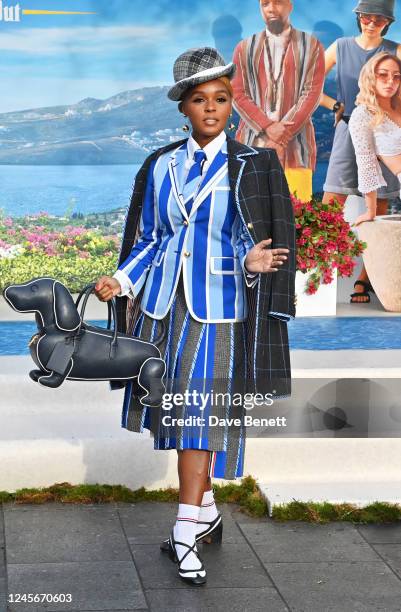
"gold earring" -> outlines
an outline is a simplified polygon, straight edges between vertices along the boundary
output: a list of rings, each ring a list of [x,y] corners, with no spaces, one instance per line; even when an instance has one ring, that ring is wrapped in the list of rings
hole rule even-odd
[[[231,121],[228,127],[228,130],[231,131],[232,131],[236,129],[236,125],[232,122]],[[232,114],[231,115],[230,113],[229,118],[232,118]]]
[[[189,132],[190,130],[189,126],[186,124],[185,123],[182,127],[182,130],[185,132]],[[188,117],[184,114],[182,115],[186,118]]]

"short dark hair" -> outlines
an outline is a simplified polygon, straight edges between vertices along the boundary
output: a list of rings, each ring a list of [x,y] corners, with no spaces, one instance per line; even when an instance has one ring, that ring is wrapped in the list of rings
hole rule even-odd
[[[392,22],[391,22],[385,26],[381,32],[381,36],[383,36],[384,37],[387,33],[390,27]],[[360,15],[361,14],[357,13],[356,18],[358,28],[361,33],[362,31],[362,29],[360,19]]]

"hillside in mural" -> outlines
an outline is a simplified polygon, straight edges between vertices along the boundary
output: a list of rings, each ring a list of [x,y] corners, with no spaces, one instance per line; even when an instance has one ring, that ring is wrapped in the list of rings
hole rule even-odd
[[[25,110],[0,114],[0,164],[27,165],[126,164],[141,163],[152,150],[184,137],[181,127],[184,120],[177,110],[177,105],[167,99],[167,87],[149,87],[120,93],[104,100],[87,98],[75,104]],[[333,115],[325,109],[317,109],[314,120],[319,150],[319,160],[327,159],[330,153],[333,131]]]

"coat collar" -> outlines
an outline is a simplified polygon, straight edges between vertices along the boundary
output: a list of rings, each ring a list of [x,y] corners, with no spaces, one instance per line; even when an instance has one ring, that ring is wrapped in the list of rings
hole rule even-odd
[[[230,187],[239,213],[243,222],[244,222],[243,212],[242,208],[245,202],[243,190],[240,190],[240,182],[246,162],[249,157],[259,155],[259,151],[251,147],[238,142],[231,138],[227,138],[228,164],[228,171]]]
[[[240,159],[245,156],[258,155],[259,151],[256,149],[247,145],[240,143],[231,137],[227,137],[227,150],[229,158],[236,158]]]

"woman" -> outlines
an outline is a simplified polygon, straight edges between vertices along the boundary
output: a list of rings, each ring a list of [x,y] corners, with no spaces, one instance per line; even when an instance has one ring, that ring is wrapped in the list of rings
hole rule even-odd
[[[358,169],[358,190],[365,195],[367,211],[356,219],[355,226],[365,221],[371,221],[375,218],[377,207],[377,192],[379,188],[386,185],[378,159],[401,181],[401,60],[389,53],[380,53],[369,60],[362,70],[359,81],[360,92],[356,100],[357,106],[350,117],[349,128],[355,150]]]
[[[224,129],[231,112],[232,92],[230,80],[236,70],[233,63],[227,65],[215,49],[206,47],[187,51],[176,60],[174,67],[175,84],[169,91],[169,98],[179,102],[179,109],[193,125],[189,139],[165,147],[150,155],[138,173],[126,221],[118,269],[113,277],[100,277],[96,287],[98,299],[106,301],[117,295],[119,329],[152,341],[159,335],[163,320],[166,332],[162,347],[167,369],[166,389],[171,403],[157,410],[141,406],[132,383],[126,386],[121,426],[133,431],[148,429],[153,433],[155,449],[176,449],[178,453],[179,501],[177,520],[168,540],[160,545],[178,565],[180,577],[194,585],[205,584],[206,572],[196,546],[198,540],[221,541],[222,520],[214,502],[211,476],[231,479],[242,475],[245,439],[243,407],[227,401],[222,405],[211,400],[212,391],[227,393],[269,389],[283,395],[290,392],[290,368],[286,323],[294,314],[295,238],[294,219],[287,185],[275,151],[257,151],[226,137]],[[227,418],[221,427],[209,427],[209,417]],[[201,390],[202,406],[193,392]],[[233,424],[232,418],[239,418],[239,424]]]
[[[326,50],[325,57],[326,75],[336,66],[337,72],[337,100],[323,94],[321,104],[335,114],[336,129],[325,182],[323,202],[328,204],[333,197],[344,204],[348,194],[357,194],[357,169],[354,151],[348,128],[349,118],[355,106],[355,102],[358,91],[358,79],[362,68],[370,58],[381,52],[388,52],[401,57],[401,46],[393,41],[383,38],[394,19],[394,0],[360,0],[354,11],[357,15],[357,25],[360,32],[360,36],[339,38]],[[398,195],[398,181],[385,166],[382,170],[387,184],[378,191],[378,214],[386,214],[388,207],[388,200]],[[355,291],[351,296],[351,303],[369,303],[371,286],[364,266],[354,286]]]

